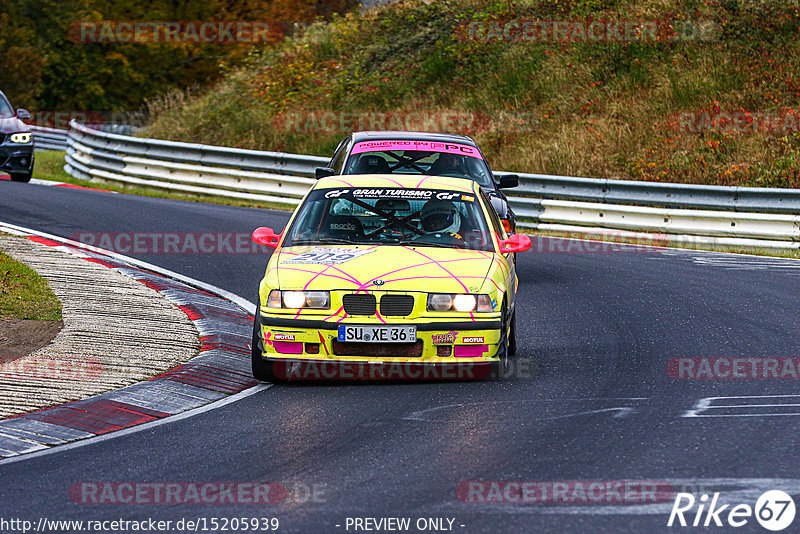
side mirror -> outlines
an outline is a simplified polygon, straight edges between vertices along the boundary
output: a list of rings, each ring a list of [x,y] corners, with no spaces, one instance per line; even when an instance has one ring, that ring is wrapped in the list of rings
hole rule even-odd
[[[518,233],[510,236],[507,239],[500,242],[500,253],[515,253],[527,251],[532,247],[532,241],[527,235]]]
[[[317,167],[315,170],[315,176],[317,180],[326,177],[335,175],[335,170],[331,168],[327,167]]]
[[[280,239],[282,234],[275,234],[272,228],[266,227],[258,227],[253,233],[251,238],[253,242],[272,248],[276,248]]]
[[[519,176],[515,174],[509,174],[505,175],[500,175],[499,180],[498,188],[500,189],[513,188],[519,186]]]
[[[31,120],[31,115],[29,111],[25,109],[21,108],[20,108],[16,110],[16,114],[18,119],[25,121]]]

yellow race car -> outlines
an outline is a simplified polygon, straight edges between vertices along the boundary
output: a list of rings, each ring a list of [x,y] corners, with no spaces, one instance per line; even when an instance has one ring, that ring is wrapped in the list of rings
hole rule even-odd
[[[322,178],[311,188],[280,235],[265,226],[252,233],[254,242],[275,248],[260,284],[252,344],[253,377],[265,381],[340,379],[470,379],[501,375],[515,349],[515,297],[517,281],[512,254],[529,250],[532,241],[522,233],[507,236],[487,195],[475,181],[453,178],[412,175],[348,175]]]

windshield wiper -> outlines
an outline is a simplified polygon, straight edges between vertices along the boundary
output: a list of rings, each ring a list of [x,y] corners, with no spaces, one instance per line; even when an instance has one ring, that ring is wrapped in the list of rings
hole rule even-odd
[[[427,247],[450,248],[460,249],[464,248],[453,244],[443,243],[426,242],[408,241],[402,241],[398,243],[392,243],[405,246]]]
[[[326,244],[342,244],[347,245],[364,244],[368,243],[363,243],[355,242],[350,240],[338,238],[319,238],[315,239],[306,239],[294,240],[287,246],[303,245]]]

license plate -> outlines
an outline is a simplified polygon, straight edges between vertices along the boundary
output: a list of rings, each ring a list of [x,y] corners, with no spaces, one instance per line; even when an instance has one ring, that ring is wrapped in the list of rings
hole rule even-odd
[[[345,342],[396,343],[412,343],[416,342],[416,326],[370,326],[348,325],[340,325],[338,331],[338,341]]]

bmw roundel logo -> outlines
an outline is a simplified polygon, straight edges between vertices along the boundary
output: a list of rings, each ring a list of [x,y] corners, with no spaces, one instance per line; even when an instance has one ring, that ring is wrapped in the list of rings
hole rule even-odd
[[[373,282],[373,284],[377,286],[381,286],[385,284],[385,281],[384,281],[380,279],[375,279]]]

